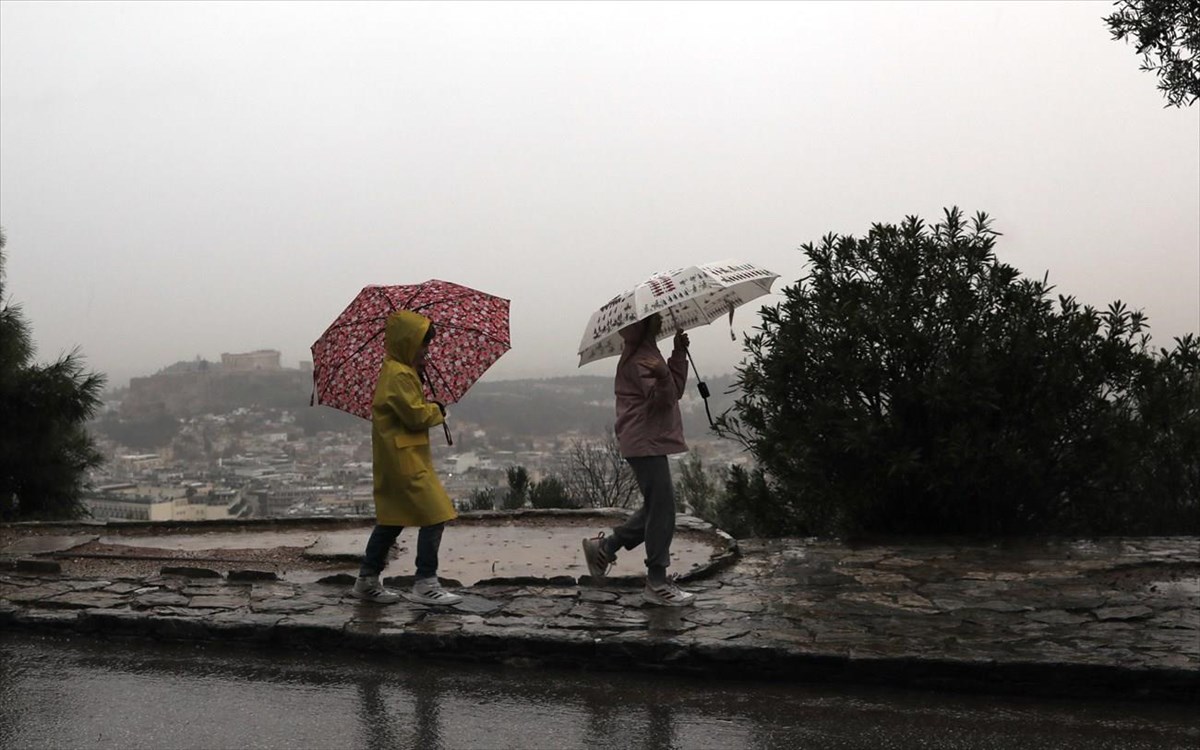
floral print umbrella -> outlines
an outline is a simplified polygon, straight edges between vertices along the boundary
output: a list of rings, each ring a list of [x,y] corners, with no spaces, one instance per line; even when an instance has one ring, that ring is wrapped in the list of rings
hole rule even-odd
[[[510,349],[509,300],[446,281],[431,280],[421,284],[365,287],[312,346],[314,373],[313,401],[369,420],[377,378],[384,358],[384,332],[387,318],[394,310],[407,309],[428,317],[435,325],[437,333],[429,347],[424,370],[426,398],[448,404],[457,402],[496,360]]]
[[[672,336],[677,330],[686,330],[708,324],[727,313],[731,319],[735,308],[770,292],[771,285],[779,275],[750,263],[731,260],[677,269],[656,275],[611,299],[592,315],[587,324],[578,350],[579,366],[620,353],[623,343],[618,330],[658,312],[662,314],[663,324],[658,339]]]

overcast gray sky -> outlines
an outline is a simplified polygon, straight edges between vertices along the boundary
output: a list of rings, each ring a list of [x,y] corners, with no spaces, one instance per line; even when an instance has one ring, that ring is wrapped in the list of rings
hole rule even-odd
[[[218,3],[5,2],[0,3],[0,221],[8,233],[6,294],[25,309],[43,362],[79,345],[89,367],[110,373],[114,384],[184,359],[274,347],[292,367],[364,284],[450,279],[512,299],[512,348],[488,374],[491,378],[610,373],[612,360],[576,368],[576,350],[590,313],[615,293],[657,270],[733,257],[779,272],[776,290],[804,274],[800,245],[830,232],[864,234],[872,222],[939,217],[945,205],[994,215],[1001,259],[1097,306],[1119,298],[1147,312],[1157,345],[1200,328],[1200,106],[1169,110],[1131,47],[1111,40],[1103,22],[1109,2],[761,3]],[[693,335],[693,350],[704,376],[730,372],[743,353],[720,321]],[[739,333],[757,320],[756,307],[738,312]]]

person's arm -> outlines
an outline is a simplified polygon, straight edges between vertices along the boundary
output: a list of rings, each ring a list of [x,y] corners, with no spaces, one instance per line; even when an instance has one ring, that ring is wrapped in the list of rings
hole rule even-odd
[[[638,361],[639,380],[648,403],[652,409],[659,410],[668,409],[678,401],[679,395],[676,391],[672,373],[667,364],[661,357],[647,356]]]
[[[414,373],[402,371],[396,374],[389,390],[387,401],[388,406],[397,416],[402,425],[411,432],[427,430],[444,422],[443,412],[436,403],[431,403],[425,400],[421,384]]]

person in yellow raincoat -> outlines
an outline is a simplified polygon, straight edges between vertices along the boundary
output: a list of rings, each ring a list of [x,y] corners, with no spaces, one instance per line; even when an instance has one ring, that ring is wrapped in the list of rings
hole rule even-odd
[[[429,319],[417,313],[403,310],[392,313],[385,323],[385,358],[378,378],[372,408],[372,444],[376,524],[368,540],[360,572],[351,594],[357,598],[383,604],[398,602],[400,595],[383,587],[379,580],[389,551],[405,526],[418,526],[415,582],[409,599],[421,603],[447,605],[462,601],[460,596],[443,590],[437,577],[438,553],[445,523],[457,517],[453,504],[434,471],[428,430],[444,422],[445,408],[440,402],[428,402],[423,395],[422,370],[427,348],[436,331]]]

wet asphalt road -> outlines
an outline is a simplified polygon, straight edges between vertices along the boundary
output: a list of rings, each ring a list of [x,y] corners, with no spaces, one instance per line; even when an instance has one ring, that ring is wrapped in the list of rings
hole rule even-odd
[[[599,748],[659,750],[670,748],[1023,748],[1190,748],[1200,743],[1200,723],[1193,706],[1136,703],[1047,701],[895,691],[731,682],[670,677],[461,665],[364,655],[360,657],[207,645],[171,645],[0,632],[0,748],[422,748]]]

